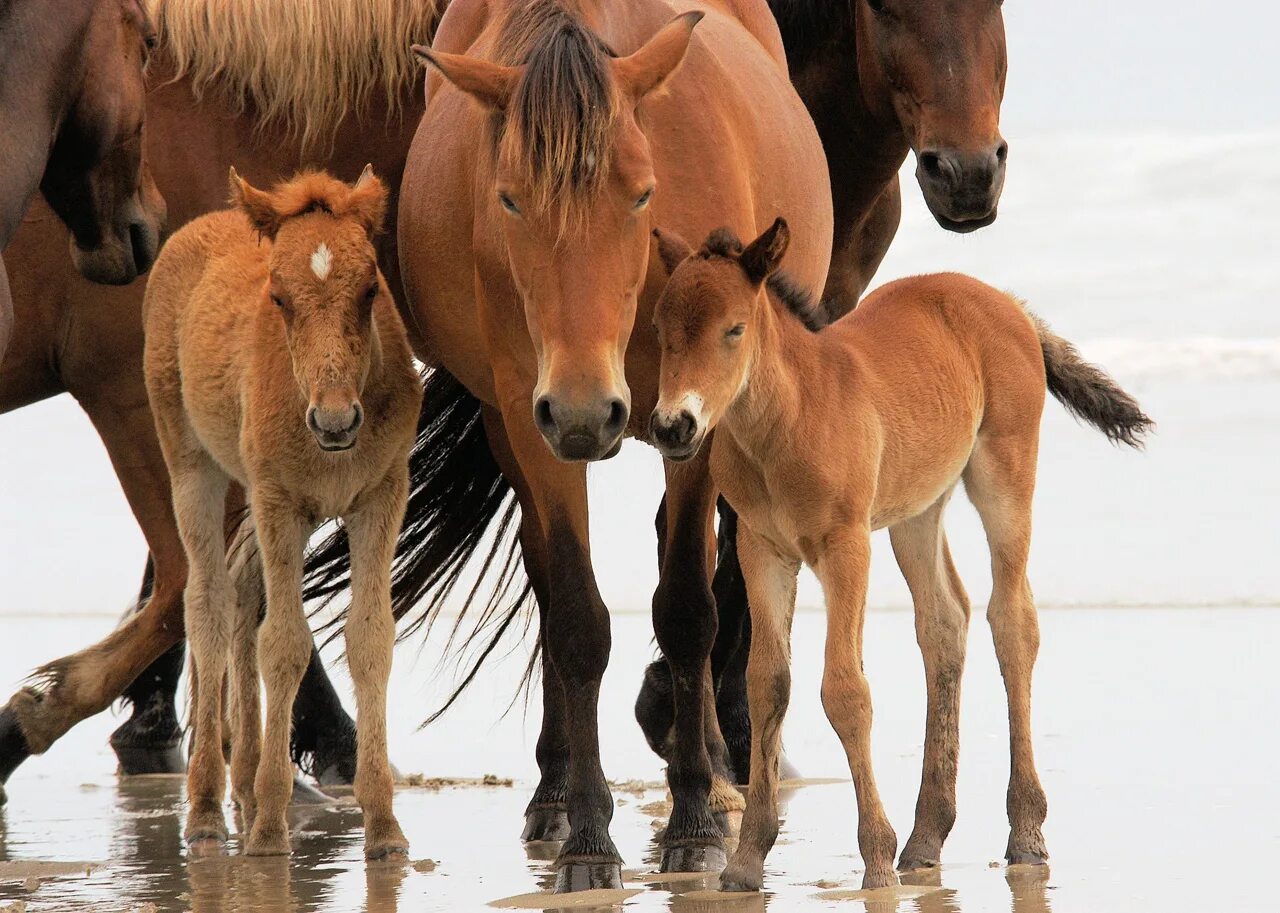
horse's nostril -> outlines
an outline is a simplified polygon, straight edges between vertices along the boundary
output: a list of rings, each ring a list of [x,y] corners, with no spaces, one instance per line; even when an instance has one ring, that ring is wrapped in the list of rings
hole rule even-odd
[[[606,433],[615,434],[621,431],[627,420],[628,416],[628,410],[626,404],[619,398],[615,398],[611,401],[609,413],[605,427]]]
[[[541,396],[534,404],[534,416],[535,424],[544,434],[554,431],[556,425],[550,400],[547,396]]]
[[[349,432],[354,432],[360,428],[363,422],[363,409],[359,403],[353,403],[353,416],[351,424],[349,428]]]
[[[1004,164],[1007,158],[1008,152],[1008,142],[1001,142],[996,151],[996,158],[999,164]]]
[[[919,164],[931,178],[938,179],[943,176],[942,171],[941,157],[938,153],[930,151],[924,151],[919,156]]]

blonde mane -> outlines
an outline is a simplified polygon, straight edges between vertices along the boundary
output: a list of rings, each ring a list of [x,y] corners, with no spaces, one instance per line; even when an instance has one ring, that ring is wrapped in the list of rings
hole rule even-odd
[[[189,78],[197,97],[215,87],[239,114],[252,109],[260,126],[277,125],[306,145],[332,136],[345,115],[363,113],[375,97],[387,99],[389,117],[400,110],[417,78],[417,66],[408,48],[414,42],[429,43],[446,0],[147,0],[147,7],[158,29],[162,50],[174,68],[174,78]]]

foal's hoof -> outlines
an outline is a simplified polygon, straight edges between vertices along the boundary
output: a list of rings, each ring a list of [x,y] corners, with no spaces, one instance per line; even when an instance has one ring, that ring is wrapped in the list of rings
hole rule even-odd
[[[726,868],[727,862],[727,854],[721,845],[680,845],[664,849],[660,868],[660,872],[719,872]]]
[[[387,841],[374,845],[366,847],[365,854],[366,860],[370,862],[407,863],[409,859],[409,849],[407,839],[398,841]]]
[[[1036,865],[1038,866],[1047,865],[1048,859],[1047,852],[1025,851],[1020,851],[1010,852],[1006,858],[1009,865]]]
[[[929,845],[924,840],[918,841],[914,839],[909,839],[900,857],[897,867],[899,872],[904,872],[936,868],[940,863],[940,847]]]
[[[760,892],[762,885],[762,872],[759,868],[729,864],[720,875],[720,891],[728,893],[739,893]]]
[[[882,870],[868,868],[864,873],[862,885],[862,890],[872,890],[899,885],[900,883],[896,873],[891,868]]]
[[[285,829],[255,827],[245,844],[244,854],[248,856],[288,856],[291,851],[288,833]]]
[[[560,803],[532,806],[526,811],[524,828],[520,839],[527,842],[560,841],[567,840],[571,832],[565,805]]]
[[[587,890],[608,889],[621,889],[623,885],[621,874],[621,865],[617,862],[567,862],[559,867],[555,887],[555,893],[568,893]]]
[[[185,839],[190,856],[199,858],[221,856],[226,854],[226,842],[228,838],[227,834],[214,831],[198,831],[187,834]]]

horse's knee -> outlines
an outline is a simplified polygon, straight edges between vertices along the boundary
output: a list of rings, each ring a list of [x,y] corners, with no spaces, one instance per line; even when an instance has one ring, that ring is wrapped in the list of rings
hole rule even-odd
[[[841,734],[852,731],[856,728],[865,728],[870,721],[871,711],[869,684],[860,670],[831,669],[829,666],[824,675],[821,688],[821,698],[824,710],[831,725]]]

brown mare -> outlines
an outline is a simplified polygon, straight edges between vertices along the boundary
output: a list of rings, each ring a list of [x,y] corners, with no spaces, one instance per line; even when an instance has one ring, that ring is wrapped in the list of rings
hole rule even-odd
[[[656,395],[658,351],[648,327],[662,272],[650,267],[650,229],[654,223],[705,230],[726,218],[753,231],[786,200],[809,240],[794,251],[796,274],[813,286],[825,277],[830,249],[830,193],[817,134],[788,80],[777,29],[764,2],[681,2],[455,0],[443,18],[432,51],[418,50],[436,69],[428,80],[429,103],[406,166],[400,221],[402,265],[409,302],[429,350],[465,389],[453,385],[453,406],[465,433],[442,442],[451,452],[486,454],[453,468],[468,480],[457,501],[481,524],[488,519],[472,493],[485,482],[501,490],[498,467],[518,496],[525,563],[541,610],[545,670],[543,730],[537,747],[542,779],[527,814],[526,838],[565,837],[556,888],[564,890],[620,884],[619,856],[607,830],[613,805],[599,760],[597,693],[610,649],[608,614],[596,586],[588,538],[585,463],[615,454],[624,435],[642,435]],[[675,745],[667,772],[675,804],[663,842],[664,870],[714,869],[723,861],[722,828],[707,804],[714,777],[728,773],[713,709],[708,657],[716,628],[709,582],[715,496],[705,460],[670,469],[667,477],[668,517],[654,608],[655,633],[675,672]],[[722,785],[713,794],[716,811],[725,811],[737,795]],[[423,485],[455,483],[439,471]],[[419,514],[411,500],[408,529]]]
[[[346,649],[358,701],[359,751],[355,790],[363,810],[368,858],[407,854],[408,843],[392,811],[392,779],[386,745],[386,693],[395,635],[390,603],[390,568],[408,494],[408,458],[421,405],[421,388],[403,324],[378,268],[372,240],[383,224],[387,199],[385,186],[367,169],[352,187],[321,172],[306,173],[265,193],[232,174],[232,197],[238,208],[206,215],[188,224],[168,241],[149,280],[144,302],[146,384],[173,484],[174,508],[190,567],[185,599],[186,626],[199,685],[194,712],[195,740],[188,778],[187,840],[194,850],[221,850],[228,837],[222,806],[226,779],[222,732],[224,685],[236,720],[231,763],[233,794],[245,820],[247,855],[288,855],[287,807],[291,793],[290,729],[293,703],[313,647],[302,599],[303,551],[318,522],[341,516],[353,543],[353,604],[346,621]],[[227,490],[233,480],[246,489],[265,579],[267,610],[259,632],[259,599],[239,599],[227,562],[224,526]],[[260,751],[259,666],[267,689],[266,740]]]
[[[0,7],[0,201],[0,250],[12,239],[32,199],[39,190],[72,232],[70,247],[73,264],[89,280],[114,284],[128,283],[148,268],[157,252],[165,207],[143,165],[144,69],[156,35],[140,0],[14,0]],[[0,360],[4,355],[13,327],[12,303],[4,266],[0,263]]]
[[[983,522],[991,551],[993,588],[987,614],[1008,696],[1011,760],[1007,808],[1011,827],[1006,853],[1009,863],[1042,863],[1048,858],[1041,830],[1047,804],[1034,765],[1030,724],[1032,670],[1040,641],[1036,612],[1026,575],[1039,433],[1046,386],[1070,411],[1114,440],[1137,447],[1152,424],[1129,395],[1009,296],[966,276],[945,274],[898,280],[876,291],[849,316],[816,334],[801,321],[815,305],[792,282],[775,277],[790,237],[781,219],[745,248],[726,230],[715,231],[696,254],[673,234],[660,237],[661,258],[673,272],[655,313],[662,352],[660,399],[652,417],[652,437],[669,460],[692,460],[713,428],[711,474],[739,516],[738,547],[753,620],[747,683],[753,734],[749,793],[738,850],[720,879],[724,890],[759,890],[765,856],[778,835],[777,778],[781,729],[790,690],[790,635],[799,566],[811,566],[824,588],[828,620],[822,695],[824,708],[845,749],[857,794],[859,847],[865,866],[864,889],[895,884],[896,837],[880,803],[870,763],[871,697],[861,662],[871,531],[888,527],[896,558],[912,593],[929,691],[924,763],[915,826],[898,866],[903,870],[936,865],[955,816],[959,697],[970,605],[950,556],[941,518],[960,479]]]
[[[779,26],[793,83],[814,120],[827,157],[835,218],[831,266],[815,325],[836,319],[851,310],[865,291],[896,233],[902,208],[898,174],[910,150],[918,156],[917,178],[926,201],[942,228],[968,232],[993,222],[1004,179],[1007,148],[998,127],[1005,80],[1006,52],[1000,0],[768,0]],[[739,779],[745,779],[750,737],[746,711],[745,670],[750,633],[745,593],[734,552],[732,511],[722,510],[720,554],[714,585],[720,623],[712,658],[720,720]],[[649,668],[635,711],[650,743],[662,753],[671,722],[670,673],[661,659]]]
[[[159,38],[148,72],[146,155],[175,227],[226,205],[226,172],[233,165],[250,180],[267,185],[308,165],[321,165],[351,181],[369,161],[391,188],[389,225],[393,219],[401,170],[423,104],[417,66],[405,49],[430,35],[437,18],[432,0],[327,0],[311,3],[223,3],[216,0],[154,0],[149,5]],[[187,567],[172,511],[170,485],[143,382],[141,303],[146,280],[118,289],[87,284],[71,267],[64,252],[67,232],[38,200],[3,255],[10,271],[17,318],[12,345],[0,368],[0,411],[8,411],[66,392],[77,398],[101,436],[154,559],[148,597],[137,614],[104,641],[44,666],[33,687],[18,691],[0,713],[0,782],[30,755],[42,753],[74,724],[105,709],[122,694],[134,703],[135,714],[112,738],[127,770],[173,769],[181,760],[173,694],[182,660],[183,590]],[[317,661],[311,666],[296,709],[294,750],[332,777],[350,780],[355,770],[355,732]],[[398,295],[394,231],[378,240],[381,267]]]

